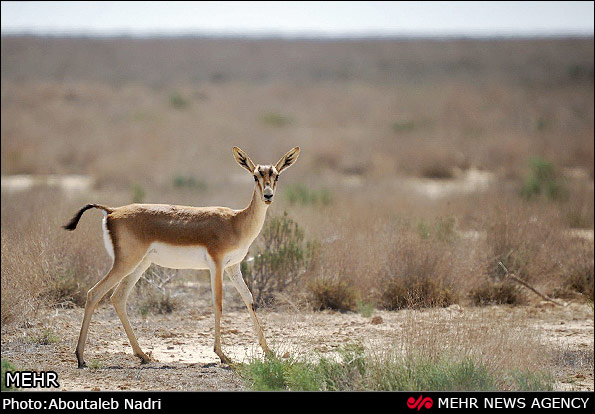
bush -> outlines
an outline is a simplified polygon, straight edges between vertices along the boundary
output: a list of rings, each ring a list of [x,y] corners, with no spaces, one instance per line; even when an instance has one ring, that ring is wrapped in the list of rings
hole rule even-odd
[[[308,284],[307,288],[314,310],[320,310],[329,309],[343,312],[355,310],[356,305],[356,300],[357,296],[355,290],[347,280],[329,277],[320,277],[312,279]]]
[[[254,302],[259,306],[271,305],[276,294],[296,286],[306,272],[312,269],[318,256],[318,243],[304,241],[304,231],[284,212],[283,216],[273,217],[266,222],[255,244],[256,248],[252,261],[244,261],[241,265],[241,270],[247,285],[253,294]]]
[[[446,307],[454,303],[457,299],[449,281],[450,266],[448,262],[445,249],[442,243],[430,240],[421,240],[412,237],[404,238],[396,243],[394,250],[387,263],[385,270],[380,274],[379,297],[379,305],[388,310],[397,310],[407,308]]]
[[[183,109],[187,107],[190,103],[188,99],[183,96],[178,92],[174,92],[170,95],[169,99],[170,105],[176,109]]]
[[[520,193],[522,197],[528,200],[536,197],[540,195],[545,195],[548,199],[555,200],[565,199],[567,195],[567,189],[561,178],[554,167],[553,163],[542,158],[538,157],[533,157],[528,161],[530,170],[529,174],[526,178]]]
[[[584,242],[582,245],[578,244],[567,255],[566,261],[563,265],[563,288],[572,292],[576,292],[584,296],[592,302],[594,301],[594,270],[593,247],[592,243]]]
[[[447,307],[456,302],[453,294],[452,289],[439,280],[433,280],[431,275],[427,276],[393,277],[387,284],[381,296],[381,305],[388,310],[398,310],[408,308],[413,309],[417,309],[433,307]]]
[[[487,226],[486,232],[487,252],[487,275],[494,281],[501,281],[507,273],[499,264],[500,261],[510,273],[529,283],[536,282],[545,282],[544,275],[552,275],[559,274],[568,248],[568,241],[564,234],[557,215],[537,211],[532,206],[507,205],[503,207],[497,207]]]
[[[171,296],[170,290],[164,286],[176,275],[169,274],[170,270],[152,264],[143,275],[137,285],[137,291],[141,297],[138,303],[138,310],[142,317],[146,317],[149,314],[165,314],[170,313],[177,309],[179,305],[178,300]]]
[[[511,280],[500,281],[486,280],[484,284],[470,292],[470,297],[474,304],[481,306],[495,304],[508,304],[515,305],[525,303],[525,297],[518,286]]]
[[[139,313],[143,318],[150,314],[163,314],[172,313],[179,305],[177,301],[168,292],[163,293],[155,290],[148,293],[146,293],[138,306]]]

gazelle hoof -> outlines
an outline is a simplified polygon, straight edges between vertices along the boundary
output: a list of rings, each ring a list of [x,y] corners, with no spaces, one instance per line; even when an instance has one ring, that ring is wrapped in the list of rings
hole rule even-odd
[[[154,362],[154,360],[152,357],[151,353],[150,351],[148,355],[147,355],[143,353],[139,355],[140,354],[135,355],[141,360],[141,365],[148,364],[152,362]]]

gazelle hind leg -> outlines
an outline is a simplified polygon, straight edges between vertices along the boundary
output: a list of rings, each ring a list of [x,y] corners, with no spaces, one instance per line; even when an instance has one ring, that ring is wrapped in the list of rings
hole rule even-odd
[[[256,315],[253,304],[253,297],[244,280],[243,279],[240,268],[240,264],[236,264],[228,267],[226,273],[241,296],[248,310],[252,320],[255,332],[257,336],[259,344],[266,355],[271,355],[272,351],[268,347],[259,321]]]
[[[103,279],[101,280],[88,291],[83,320],[75,353],[77,358],[79,368],[86,366],[84,360],[83,355],[89,327],[90,321],[97,304],[107,292],[117,285],[120,281],[137,267],[138,262],[123,262],[115,260],[111,269]]]
[[[133,287],[150,265],[151,261],[145,258],[138,265],[134,271],[124,278],[119,284],[111,296],[112,303],[121,321],[130,343],[133,349],[134,355],[140,358],[142,363],[148,363],[151,359],[141,349],[129,321],[126,308],[127,299]]]

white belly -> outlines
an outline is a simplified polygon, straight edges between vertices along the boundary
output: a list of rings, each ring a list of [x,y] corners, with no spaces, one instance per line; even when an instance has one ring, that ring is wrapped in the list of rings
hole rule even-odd
[[[163,267],[178,269],[209,269],[213,262],[206,248],[202,246],[178,246],[157,242],[153,242],[149,248],[147,257],[151,262]]]
[[[239,263],[244,259],[246,255],[248,250],[249,245],[247,248],[242,248],[232,251],[225,255],[224,259],[223,260],[223,266],[226,267]]]
[[[159,266],[176,269],[209,269],[214,265],[214,261],[204,246],[179,246],[158,242],[153,242],[148,249],[147,259]],[[222,263],[224,268],[241,262],[247,254],[248,248],[242,248],[230,252],[224,256]]]

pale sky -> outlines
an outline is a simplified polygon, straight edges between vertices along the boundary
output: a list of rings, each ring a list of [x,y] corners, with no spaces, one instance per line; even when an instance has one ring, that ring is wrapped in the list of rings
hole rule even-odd
[[[237,35],[327,36],[392,35],[419,36],[504,36],[527,35],[594,35],[594,2],[561,1],[557,2],[417,2],[408,1],[398,2],[324,2],[286,1],[268,2],[180,2],[25,2],[1,1],[1,33],[124,35],[193,34]]]

